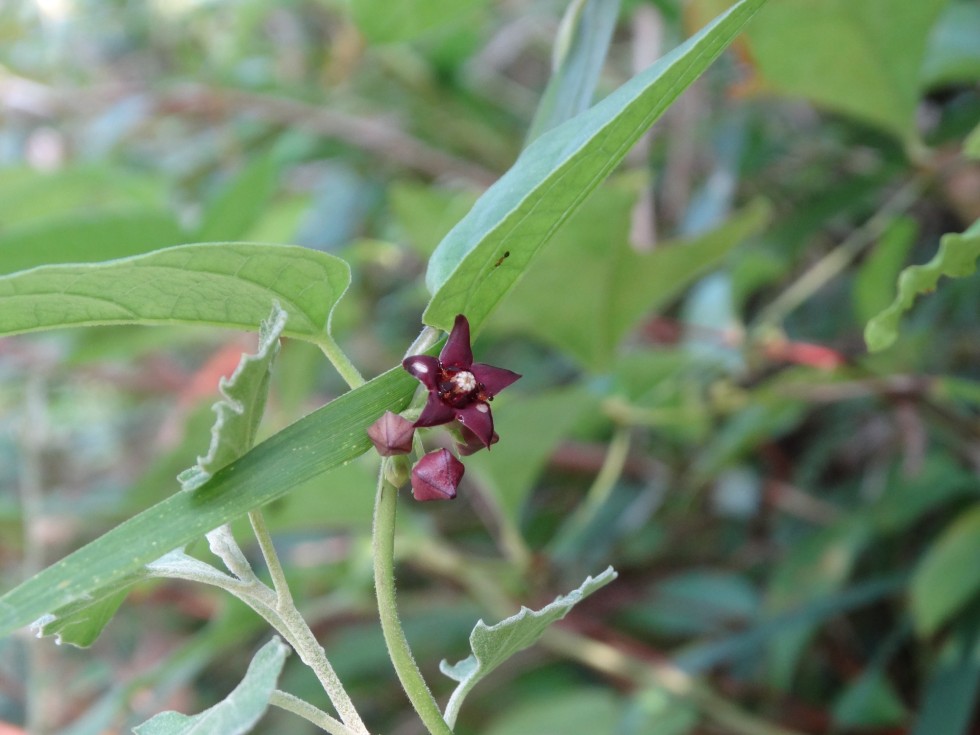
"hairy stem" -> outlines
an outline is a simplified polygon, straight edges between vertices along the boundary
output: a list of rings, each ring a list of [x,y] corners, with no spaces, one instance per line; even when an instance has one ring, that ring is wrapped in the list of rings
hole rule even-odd
[[[347,355],[329,334],[324,331],[316,342],[327,358],[343,379],[351,388],[356,388],[364,384],[365,380]]]
[[[270,697],[270,704],[297,715],[309,721],[331,735],[358,735],[355,731],[350,729],[327,713],[323,711],[306,701],[281,690],[274,690]]]
[[[452,731],[443,718],[439,708],[417,666],[404,633],[397,611],[394,577],[394,537],[397,502],[397,489],[385,480],[383,473],[379,473],[373,528],[373,546],[375,585],[382,630],[391,659],[399,679],[413,706],[431,735],[452,735]]]

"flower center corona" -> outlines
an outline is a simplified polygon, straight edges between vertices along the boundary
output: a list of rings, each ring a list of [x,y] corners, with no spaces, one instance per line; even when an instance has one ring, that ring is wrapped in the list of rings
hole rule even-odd
[[[477,382],[473,374],[467,371],[460,371],[454,375],[451,379],[455,390],[461,393],[471,393],[477,386]]]

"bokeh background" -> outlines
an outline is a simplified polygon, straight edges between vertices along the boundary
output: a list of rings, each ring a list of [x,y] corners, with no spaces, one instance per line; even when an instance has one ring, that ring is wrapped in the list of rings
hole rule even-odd
[[[851,733],[939,735],[980,732],[972,713],[980,676],[980,292],[976,275],[943,282],[905,317],[896,345],[870,356],[861,337],[866,321],[892,301],[901,268],[931,259],[943,234],[962,232],[980,216],[980,137],[980,6],[968,0],[771,0],[741,40],[676,104],[552,243],[480,335],[476,356],[526,376],[493,405],[502,442],[471,460],[457,502],[400,507],[399,601],[416,655],[440,699],[453,688],[436,665],[466,657],[472,624],[499,620],[495,604],[541,606],[612,563],[621,577],[571,613],[556,636],[512,660],[471,695],[458,726],[459,735],[689,735]],[[514,159],[548,113],[539,107],[557,59],[584,31],[564,2],[545,0],[8,0],[0,5],[0,271],[126,256],[185,242],[241,240],[297,244],[334,253],[351,262],[355,281],[334,318],[334,332],[367,376],[395,366],[420,327],[426,259],[440,239]],[[113,327],[0,340],[0,587],[3,591],[177,489],[175,476],[206,449],[219,376],[230,373],[255,336],[206,329]],[[121,732],[161,710],[201,711],[233,689],[268,632],[251,612],[217,592],[179,582],[137,586],[96,645],[85,652],[20,635],[0,641],[0,733],[88,735]],[[401,735],[423,732],[392,675],[373,610],[369,539],[374,466],[369,457],[304,486],[267,510],[298,599],[373,731]],[[724,9],[725,0],[591,2],[576,9],[612,29],[607,56],[590,66],[601,98]],[[267,436],[343,392],[344,385],[314,347],[285,343],[261,432]],[[323,704],[315,679],[291,659],[281,686]],[[257,731],[302,735],[313,730],[298,718],[272,710]],[[681,673],[696,683],[686,697],[668,686]]]

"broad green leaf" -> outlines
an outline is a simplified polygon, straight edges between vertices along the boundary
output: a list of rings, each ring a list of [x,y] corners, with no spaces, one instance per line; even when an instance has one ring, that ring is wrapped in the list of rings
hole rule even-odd
[[[240,239],[248,234],[249,230],[262,216],[263,210],[275,191],[278,183],[279,165],[267,156],[253,161],[211,202],[205,212],[203,221],[194,239],[201,242],[231,241]]]
[[[855,279],[853,289],[853,297],[858,320],[865,323],[888,306],[893,297],[893,288],[891,284],[895,283],[918,234],[918,226],[914,220],[908,217],[898,217],[882,235],[870,256],[862,263]]]
[[[365,429],[386,410],[401,411],[407,404],[418,383],[399,366],[356,389],[345,394],[266,440],[222,470],[194,492],[179,492],[125,522],[0,597],[0,635],[4,635],[70,603],[80,600],[101,589],[112,588],[163,554],[199,538],[211,530],[280,497],[305,482],[363,454],[370,446]]]
[[[571,0],[558,30],[553,51],[552,76],[543,94],[526,139],[532,141],[544,133],[587,109],[591,104],[614,30],[619,11],[620,0]]]
[[[870,351],[877,352],[889,347],[896,339],[901,315],[910,309],[918,295],[935,290],[941,277],[963,277],[971,275],[975,271],[977,259],[980,255],[980,219],[962,234],[948,234],[942,237],[937,254],[926,264],[907,267],[901,274],[898,281],[898,293],[891,305],[879,313],[867,323],[864,334],[865,340]]]
[[[334,256],[296,246],[232,243],[187,245],[174,247],[139,256],[96,264],[46,266],[0,278],[0,336],[60,327],[134,323],[143,324],[205,324],[251,330],[267,316],[276,300],[289,315],[284,335],[319,342],[327,332],[333,307],[349,286],[350,274],[347,264]]]
[[[472,655],[451,666],[445,659],[440,663],[440,671],[459,683],[446,707],[446,720],[451,728],[455,723],[463,700],[477,683],[513,655],[535,643],[550,625],[560,620],[577,604],[586,597],[615,579],[618,574],[610,567],[595,577],[587,577],[579,588],[557,599],[537,612],[522,606],[520,612],[492,626],[487,626],[482,620],[478,621],[470,636]]]
[[[541,136],[527,147],[510,170],[495,183],[438,246],[430,261],[425,282],[433,295],[422,319],[429,324],[449,331],[456,315],[464,312],[477,330],[531,262],[544,244],[624,158],[631,147],[678,96],[721,54],[766,0],[742,0],[737,5],[593,107]]]
[[[958,517],[939,537],[930,547],[914,572],[910,589],[910,609],[919,632],[924,635],[932,635],[980,591],[980,566],[977,562],[980,557],[980,505],[975,505]]]
[[[907,143],[915,139],[914,119],[919,97],[919,74],[931,28],[948,0],[917,0],[913,2],[896,2],[892,0],[782,0],[769,4],[753,24],[748,34],[753,59],[768,86],[781,93],[806,98],[829,109],[850,115],[881,128]]]
[[[693,703],[662,688],[650,687],[635,695],[631,704],[617,726],[616,735],[686,735],[694,730],[700,719],[699,713]]]
[[[189,716],[172,711],[159,714],[133,729],[136,735],[203,735],[207,734],[238,735],[249,732],[266,712],[271,694],[275,690],[284,662],[290,650],[278,637],[274,637],[255,654],[242,681],[224,700],[197,715]]]
[[[270,317],[261,324],[258,347],[255,354],[245,354],[231,377],[219,380],[219,389],[223,399],[212,406],[216,419],[211,431],[211,441],[207,455],[198,458],[196,465],[181,473],[178,478],[184,490],[192,490],[204,484],[214,473],[246,453],[253,446],[258,426],[264,411],[273,364],[279,352],[279,338],[288,318],[277,302]]]
[[[93,644],[128,595],[128,585],[120,589],[116,589],[107,595],[93,594],[91,599],[83,599],[61,608],[54,613],[42,616],[31,626],[38,638],[54,636],[56,644],[60,645],[66,643],[82,648],[87,648]]]
[[[425,257],[429,257],[439,242],[466,214],[472,207],[477,199],[477,194],[469,189],[453,190],[408,182],[397,182],[390,187],[389,194],[392,209],[401,230],[414,250]]]
[[[842,726],[850,728],[875,728],[901,725],[907,715],[907,710],[880,666],[869,669],[849,685],[833,706],[834,720]]]
[[[623,187],[608,187],[596,193],[556,237],[556,244],[541,255],[492,318],[494,325],[531,334],[571,354],[585,366],[596,371],[607,369],[615,355],[617,345],[642,316],[665,306],[696,278],[715,266],[733,247],[763,228],[769,217],[769,206],[758,202],[719,228],[688,241],[665,243],[652,252],[638,253],[629,246],[628,231],[634,195]]]
[[[180,244],[185,238],[172,215],[155,210],[130,211],[93,214],[89,212],[79,213],[55,219],[44,220],[19,227],[5,230],[0,239],[0,275],[49,264],[94,262],[137,255],[162,248]]]
[[[352,15],[355,23],[368,40],[374,43],[384,43],[410,40],[440,27],[462,22],[485,5],[485,0],[428,0],[421,2],[410,0],[349,0]]]
[[[938,664],[927,684],[912,735],[965,735],[969,732],[971,718],[980,688],[980,617],[975,615],[956,627],[940,654]]]
[[[786,558],[781,562],[773,574],[768,591],[768,608],[776,613],[809,604],[816,604],[823,598],[839,591],[849,578],[858,556],[871,538],[871,524],[862,516],[856,516],[812,534],[793,546]],[[772,681],[779,688],[790,688],[798,660],[816,627],[815,622],[810,621],[792,629],[782,631],[769,641],[769,658]]]
[[[140,209],[159,209],[167,203],[166,189],[162,181],[145,176],[131,173],[116,167],[78,166],[47,173],[25,168],[9,168],[0,172],[0,220],[6,228],[14,228],[33,221],[43,222],[54,215],[62,215]]]
[[[980,6],[973,0],[955,0],[947,6],[933,29],[921,73],[921,82],[927,89],[945,85],[969,84],[980,80]]]

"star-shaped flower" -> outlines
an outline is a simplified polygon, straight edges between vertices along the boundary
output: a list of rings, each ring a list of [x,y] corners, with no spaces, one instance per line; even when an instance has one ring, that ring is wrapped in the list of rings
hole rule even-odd
[[[493,421],[489,403],[495,395],[521,377],[512,371],[480,363],[473,363],[469,325],[465,316],[458,315],[447,341],[438,358],[425,355],[410,356],[403,361],[403,367],[429,390],[428,400],[414,426],[419,427],[430,427],[449,423],[455,420],[472,433],[486,448],[494,441]]]

